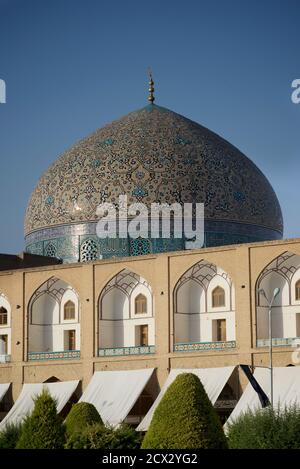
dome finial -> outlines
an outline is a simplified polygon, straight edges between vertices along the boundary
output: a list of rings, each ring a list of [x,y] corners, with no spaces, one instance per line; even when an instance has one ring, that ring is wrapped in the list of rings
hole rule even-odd
[[[152,103],[150,104],[153,104],[155,100],[154,93],[154,83],[153,81],[151,68],[149,67],[148,71],[149,77],[149,87],[148,91],[149,91],[148,101]]]

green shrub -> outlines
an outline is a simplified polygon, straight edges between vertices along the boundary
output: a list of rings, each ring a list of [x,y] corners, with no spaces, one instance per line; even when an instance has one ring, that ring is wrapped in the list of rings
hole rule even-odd
[[[57,415],[56,403],[47,390],[44,390],[41,394],[34,399],[34,408],[31,414],[25,418],[22,428],[21,434],[17,444],[17,449],[59,449],[64,447],[65,437],[64,433],[65,431],[62,423],[62,419]]]
[[[227,448],[227,442],[219,419],[200,381],[197,376],[191,373],[181,373],[169,387],[155,411],[149,428],[142,443],[142,448],[147,449],[181,449],[212,448],[219,449]]]
[[[252,411],[250,410],[243,414],[227,427],[227,432],[229,447],[233,449],[300,449],[300,409],[293,405],[282,410],[269,407]]]
[[[85,427],[82,432],[74,432],[68,439],[65,448],[68,449],[136,449],[140,448],[141,441],[141,437],[134,429],[127,425],[123,424],[118,429],[114,429],[106,427],[102,424],[97,423]]]
[[[121,426],[116,429],[113,433],[113,439],[112,443],[113,445],[112,449],[138,449],[141,447],[142,439],[142,435],[138,432],[136,432],[133,428],[126,424],[122,424]]]
[[[101,418],[97,410],[94,405],[86,402],[80,402],[74,405],[73,405],[65,421],[66,432],[68,436],[79,431],[81,432],[86,426],[96,423],[102,424]]]
[[[21,433],[22,426],[20,422],[19,424],[7,424],[5,428],[0,434],[0,449],[14,449],[16,446]]]

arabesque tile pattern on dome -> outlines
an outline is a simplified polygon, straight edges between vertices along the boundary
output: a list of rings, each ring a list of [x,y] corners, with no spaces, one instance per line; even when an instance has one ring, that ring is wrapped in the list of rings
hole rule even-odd
[[[53,237],[38,239],[33,239],[40,231],[73,225],[90,224],[97,221],[96,208],[102,202],[118,203],[118,195],[127,194],[129,203],[141,201],[149,206],[153,202],[173,203],[178,202],[205,202],[205,221],[220,224],[227,222],[221,228],[213,231],[226,237],[227,227],[231,224],[242,227],[242,233],[238,232],[247,241],[247,229],[249,233],[249,241],[255,240],[255,231],[266,231],[256,239],[278,239],[282,234],[283,225],[281,211],[277,198],[269,182],[258,168],[236,148],[213,132],[190,120],[167,109],[151,104],[103,127],[75,145],[50,166],[41,178],[31,196],[26,213],[25,222],[26,243],[35,249],[38,242],[45,242]],[[63,238],[67,236],[65,228]]]

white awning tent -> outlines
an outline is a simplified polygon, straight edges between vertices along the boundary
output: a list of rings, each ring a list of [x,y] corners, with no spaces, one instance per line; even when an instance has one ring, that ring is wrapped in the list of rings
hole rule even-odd
[[[4,384],[0,383],[0,402],[1,402],[9,388],[10,387],[10,383],[6,383]]]
[[[274,408],[278,407],[282,408],[294,404],[300,405],[300,367],[273,367],[273,376]],[[226,426],[248,410],[253,410],[262,408],[258,395],[250,383],[249,383],[230,416],[225,425]],[[270,395],[270,370],[267,368],[255,368],[254,377],[268,397]]]
[[[104,423],[116,427],[126,418],[153,374],[154,369],[140,369],[138,370],[112,371],[103,371],[95,372],[91,380],[81,398],[79,402],[88,402],[93,404],[97,409]]]
[[[79,380],[72,381],[49,383],[44,383],[24,384],[21,392],[14,405],[5,417],[0,424],[0,430],[4,429],[7,424],[14,424],[20,422],[33,410],[34,404],[33,398],[41,393],[43,389],[47,389],[51,395],[57,402],[57,409],[58,413],[62,410],[78,386]]]
[[[137,428],[137,431],[146,431],[150,425],[154,412],[168,388],[178,375],[182,373],[193,373],[198,377],[203,385],[212,404],[215,404],[221,392],[234,371],[235,366],[228,366],[230,367],[215,368],[175,369],[171,370],[169,375],[161,390],[161,391],[157,398],[142,421]]]

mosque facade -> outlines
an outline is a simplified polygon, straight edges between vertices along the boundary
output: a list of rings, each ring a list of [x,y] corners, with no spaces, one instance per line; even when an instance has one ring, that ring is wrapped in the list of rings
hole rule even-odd
[[[272,342],[275,366],[296,365],[292,352],[300,335],[300,239],[282,240],[283,226],[280,205],[270,183],[257,167],[235,147],[208,129],[174,112],[156,105],[151,99],[149,105],[105,126],[79,142],[57,159],[42,176],[30,198],[25,217],[25,234],[26,252],[21,257],[0,255],[0,383],[11,383],[11,388],[1,403],[3,416],[18,397],[24,384],[78,380],[77,400],[96,372],[153,369],[154,373],[126,417],[138,422],[153,402],[171,370],[233,367],[234,371],[215,402],[221,413],[233,408],[247,382],[238,365],[245,364],[251,367],[269,366],[268,303],[261,291],[270,299],[275,288],[281,288],[273,306]],[[98,239],[96,232],[96,206],[107,201],[115,204],[121,194],[126,194],[130,203],[205,203],[204,246],[199,249],[187,249],[187,238]]]

